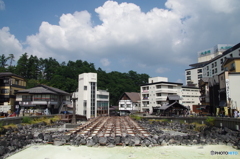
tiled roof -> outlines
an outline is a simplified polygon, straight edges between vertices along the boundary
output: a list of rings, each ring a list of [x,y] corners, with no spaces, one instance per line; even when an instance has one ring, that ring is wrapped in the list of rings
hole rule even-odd
[[[167,98],[167,100],[180,100],[180,96],[178,95],[168,95]]]
[[[131,101],[136,103],[137,102],[140,100],[140,93],[134,92],[125,92],[125,94],[129,97]]]
[[[52,87],[44,85],[40,85],[29,89],[21,90],[18,91],[18,93],[22,93],[37,94],[44,94],[42,93],[47,94],[57,94],[70,95],[70,94],[62,90]]]

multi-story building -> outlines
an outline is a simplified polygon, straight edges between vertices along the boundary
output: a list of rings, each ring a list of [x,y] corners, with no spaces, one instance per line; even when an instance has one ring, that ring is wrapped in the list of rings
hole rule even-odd
[[[217,115],[219,112],[221,107],[224,107],[225,109],[225,115],[229,115],[229,113],[231,114],[234,109],[240,110],[240,102],[239,93],[240,87],[239,83],[240,79],[240,59],[239,57],[237,58],[230,58],[226,59],[223,65],[225,72],[221,73],[219,76],[219,92],[218,90],[219,96],[218,94],[219,100],[219,106],[217,109]],[[229,111],[228,109],[229,107]]]
[[[193,109],[193,105],[199,105],[200,103],[200,98],[199,100],[200,94],[200,89],[198,87],[188,86],[182,86],[182,97],[181,104],[185,105],[183,106],[188,106],[192,111]]]
[[[192,68],[190,68],[185,70],[185,76],[186,84],[190,82],[192,82],[196,85],[198,85],[198,81],[204,77],[205,77],[205,74],[203,72],[203,68],[206,64],[207,63],[217,57],[221,56],[223,52],[227,50],[233,46],[232,44],[219,44],[211,48],[203,50],[198,52],[198,63],[188,65]],[[215,74],[214,73],[218,71],[218,69],[222,69],[221,68],[215,69],[215,68],[217,65],[217,63],[215,67],[215,62],[213,65],[214,69],[211,73]],[[210,71],[208,74],[210,75]]]
[[[5,106],[11,109],[11,110],[15,110],[15,106],[16,92],[20,90],[22,90],[26,88],[26,82],[24,78],[18,75],[14,74],[10,72],[1,72],[0,75],[0,104],[2,107]]]
[[[119,102],[119,110],[122,111],[136,112],[140,111],[140,93],[136,92],[124,92],[121,96]]]
[[[25,89],[17,91],[16,94],[16,101],[20,107],[21,110],[30,110],[30,107],[33,112],[31,113],[35,113],[42,114],[46,108],[50,111],[51,114],[59,114],[62,107],[67,104],[70,103],[70,94],[62,90],[52,87],[45,85],[39,85],[37,86],[29,89]]]
[[[76,99],[77,97],[76,104],[76,114],[83,115],[87,117],[88,119],[94,117],[100,116],[101,115],[105,115],[109,114],[109,92],[102,90],[97,90],[97,73],[84,73],[79,75],[78,84],[78,90],[76,93]]]
[[[140,111],[143,112],[147,112],[152,113],[154,108],[159,108],[159,107],[168,103],[167,100],[168,95],[180,95],[181,97],[181,91],[182,83],[180,83],[168,82],[168,78],[164,77],[156,77],[152,78],[149,78],[148,83],[148,84],[141,85],[140,90],[141,96],[141,106]]]
[[[224,80],[226,86],[227,83],[227,85],[229,79],[227,79],[226,71],[230,71],[235,70],[235,66],[233,65],[237,64],[237,60],[240,56],[240,43],[236,45],[227,50],[220,55],[217,56],[209,61],[206,62],[203,67],[203,77],[204,81],[200,81],[200,84],[199,82],[201,88],[206,87],[204,88],[208,87],[209,92],[208,94],[204,94],[204,92],[202,92],[201,97],[206,99],[209,98],[209,105],[211,106],[210,113],[213,114],[218,114],[219,109],[224,107],[225,114],[231,113],[230,107],[232,109],[230,105],[232,103],[225,94],[225,85],[221,84]],[[238,76],[236,72],[231,74],[235,74],[235,76]],[[224,66],[227,65],[228,67]],[[206,85],[207,82],[207,87]]]

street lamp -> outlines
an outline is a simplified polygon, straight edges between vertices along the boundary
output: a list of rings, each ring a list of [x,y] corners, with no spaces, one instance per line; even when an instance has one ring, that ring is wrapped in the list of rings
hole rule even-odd
[[[75,92],[71,94],[73,95],[70,97],[72,97],[73,105],[73,111],[72,124],[76,124],[76,102],[77,96],[76,98],[76,93]]]

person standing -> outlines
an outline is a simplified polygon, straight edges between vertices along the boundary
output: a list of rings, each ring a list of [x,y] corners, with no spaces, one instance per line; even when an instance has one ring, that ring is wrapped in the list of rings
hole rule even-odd
[[[234,118],[237,118],[238,116],[238,111],[236,109],[234,112]]]

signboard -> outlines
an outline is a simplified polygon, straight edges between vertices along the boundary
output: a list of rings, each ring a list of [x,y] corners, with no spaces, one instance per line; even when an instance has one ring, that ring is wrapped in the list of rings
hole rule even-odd
[[[223,52],[229,49],[234,45],[231,44],[219,44],[214,47],[215,52]]]
[[[226,79],[226,99],[229,99],[230,97],[229,83],[229,79]]]
[[[204,56],[206,56],[214,53],[214,49],[212,48],[208,49],[202,51],[199,51],[198,54],[199,57]]]

